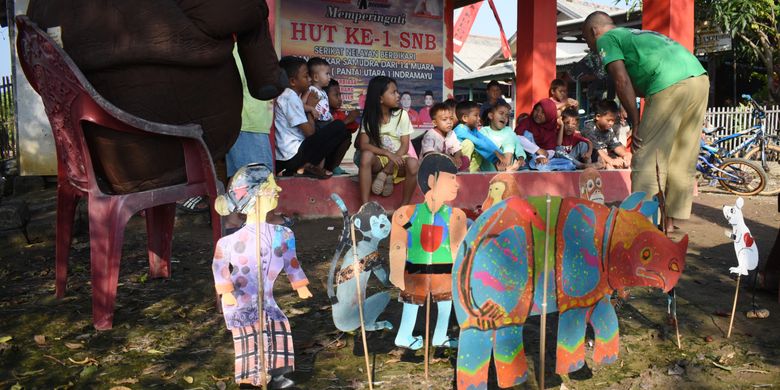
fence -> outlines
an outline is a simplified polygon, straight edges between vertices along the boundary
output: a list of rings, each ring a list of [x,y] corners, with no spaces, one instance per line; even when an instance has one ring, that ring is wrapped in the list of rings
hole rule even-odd
[[[707,109],[706,118],[711,126],[718,127],[723,127],[728,130],[718,133],[718,136],[724,136],[728,134],[733,134],[758,123],[752,116],[752,106],[744,106],[742,107],[712,107]],[[776,135],[780,136],[780,106],[774,106],[768,107],[764,106],[766,113],[765,123],[766,133],[769,135]],[[729,149],[737,146],[747,138],[742,137],[730,140],[724,143],[724,148]]]
[[[7,160],[14,159],[16,156],[15,117],[14,86],[10,76],[2,76],[0,87],[0,162]]]

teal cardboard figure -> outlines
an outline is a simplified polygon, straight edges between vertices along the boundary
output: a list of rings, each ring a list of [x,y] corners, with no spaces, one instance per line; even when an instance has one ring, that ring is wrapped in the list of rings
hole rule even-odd
[[[452,348],[457,347],[457,341],[446,336],[452,305],[452,287],[451,277],[453,260],[466,232],[466,217],[462,210],[444,204],[455,199],[458,192],[457,169],[450,158],[442,154],[428,154],[422,161],[418,173],[418,182],[426,200],[421,204],[402,206],[393,214],[390,241],[390,282],[401,290],[399,300],[404,304],[401,322],[395,341],[396,345],[414,350],[423,348],[423,337],[412,335],[419,307],[429,299],[437,304],[438,314],[431,345]]]
[[[384,287],[389,287],[386,258],[380,255],[378,248],[380,242],[390,235],[390,222],[383,207],[375,202],[369,202],[363,205],[355,215],[351,218],[342,199],[336,194],[332,194],[331,198],[343,213],[343,228],[341,237],[329,269],[327,288],[328,296],[332,304],[334,325],[341,331],[350,332],[360,328],[358,301],[358,288],[363,299],[363,317],[366,332],[394,328],[390,322],[378,320],[390,301],[390,291],[382,291],[367,297],[366,291],[371,275],[375,275]],[[355,238],[356,246],[352,247],[351,227],[354,223],[355,231],[360,233],[359,239]],[[357,268],[361,275],[356,279],[354,264],[357,258]],[[337,271],[338,261],[341,261],[341,268]]]

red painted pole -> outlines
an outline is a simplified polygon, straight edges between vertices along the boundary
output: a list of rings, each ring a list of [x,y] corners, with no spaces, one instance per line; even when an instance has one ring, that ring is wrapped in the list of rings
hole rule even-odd
[[[642,29],[656,31],[665,35],[673,39],[685,47],[690,51],[693,51],[694,41],[694,0],[643,0],[642,19]]]
[[[515,103],[516,113],[529,113],[534,103],[539,100],[548,96],[549,84],[555,78],[556,68],[557,14],[557,2],[553,0],[525,0],[518,1],[516,67],[516,90]]]

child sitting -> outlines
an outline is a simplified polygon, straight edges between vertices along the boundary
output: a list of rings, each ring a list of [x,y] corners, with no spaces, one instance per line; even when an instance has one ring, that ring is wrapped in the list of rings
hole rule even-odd
[[[617,135],[613,128],[618,112],[618,106],[614,101],[606,100],[602,100],[596,106],[595,115],[595,119],[591,124],[586,124],[586,129],[582,134],[591,141],[598,157],[599,162],[604,164],[605,168],[613,168],[617,169],[630,168],[632,155],[619,140]]]
[[[525,165],[525,153],[522,147],[518,142],[515,133],[510,127],[506,126],[508,122],[508,117],[512,107],[508,103],[502,102],[498,102],[489,109],[487,113],[487,118],[489,121],[489,126],[485,126],[480,129],[480,132],[491,140],[499,149],[504,157],[503,161],[512,162],[509,164],[503,164],[501,160],[496,164],[491,164],[484,161],[480,168],[483,171],[515,171]]]
[[[579,116],[577,110],[573,108],[568,108],[562,112],[562,121],[563,125],[559,132],[558,141],[558,145],[555,150],[555,157],[560,157],[568,159],[579,169],[589,166],[593,150],[591,142],[577,131],[579,122]]]
[[[319,57],[311,57],[307,63],[307,67],[311,80],[311,84],[310,91],[317,96],[319,100],[315,106],[315,125],[317,129],[321,129],[326,132],[334,132],[339,133],[343,132],[347,134],[334,153],[331,160],[324,160],[318,165],[322,168],[325,168],[327,174],[332,176],[332,171],[337,168],[343,159],[350,145],[351,135],[346,131],[344,122],[333,117],[330,107],[328,94],[325,90],[330,84],[331,79],[330,66],[328,62],[324,59]]]
[[[358,118],[360,114],[360,110],[356,109],[351,111],[347,114],[344,110],[341,109],[343,103],[342,101],[340,87],[338,81],[332,78],[329,85],[325,90],[327,94],[331,113],[333,116],[334,120],[344,122],[347,132],[348,142],[351,142],[351,134],[357,132],[359,125]],[[333,169],[333,175],[339,175],[348,174],[345,170],[338,166]]]
[[[551,83],[549,91],[549,97],[556,105],[559,117],[561,117],[562,113],[565,109],[572,108],[577,109],[579,105],[578,101],[568,97],[568,88],[566,82],[560,79],[554,79]]]
[[[429,113],[432,119],[433,128],[426,131],[421,143],[421,153],[423,157],[428,154],[433,153],[441,153],[451,158],[455,166],[463,170],[468,169],[469,164],[468,159],[463,156],[461,152],[461,145],[453,131],[453,116],[449,108],[443,103],[437,103],[430,108]]]
[[[318,95],[308,92],[311,81],[306,65],[306,61],[299,57],[285,56],[279,62],[279,66],[287,72],[290,84],[274,102],[274,125],[276,129],[276,174],[284,176],[307,176],[325,179],[329,176],[318,165],[324,157],[325,148],[306,146],[312,144],[318,146],[316,140],[320,139],[314,126],[314,107],[319,100]],[[335,148],[330,142],[328,146]]]
[[[485,159],[488,163],[495,164],[510,165],[512,161],[508,161],[491,139],[478,131],[480,120],[480,107],[476,102],[471,101],[467,101],[456,104],[456,114],[459,124],[455,127],[454,132],[461,144],[463,155],[470,159],[469,172],[478,172],[480,167]]]
[[[530,116],[520,121],[515,129],[519,141],[525,151],[535,157],[529,160],[530,168],[543,171],[572,170],[576,169],[572,161],[562,158],[555,158],[555,149],[557,145],[558,132],[557,117],[557,111],[552,100],[545,98],[535,104]]]
[[[394,183],[404,182],[402,205],[409,204],[413,193],[417,186],[417,177],[418,161],[409,140],[413,131],[412,124],[406,111],[400,109],[400,97],[395,80],[385,76],[378,76],[371,79],[368,86],[365,106],[358,139],[360,152],[359,165],[359,179],[362,203],[367,203],[371,192],[385,196],[391,196]],[[372,183],[372,176],[375,172],[376,176]]]

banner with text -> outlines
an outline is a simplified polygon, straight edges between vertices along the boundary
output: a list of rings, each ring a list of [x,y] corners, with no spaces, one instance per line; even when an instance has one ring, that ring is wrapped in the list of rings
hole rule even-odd
[[[281,54],[297,56],[307,59],[315,56],[324,58],[330,63],[332,77],[339,82],[345,110],[363,107],[367,85],[372,77],[382,75],[394,78],[402,95],[401,104],[418,127],[430,123],[428,108],[435,102],[442,101],[443,83],[444,31],[443,0],[298,0],[294,1],[280,1],[280,18],[277,26],[281,26]]]

